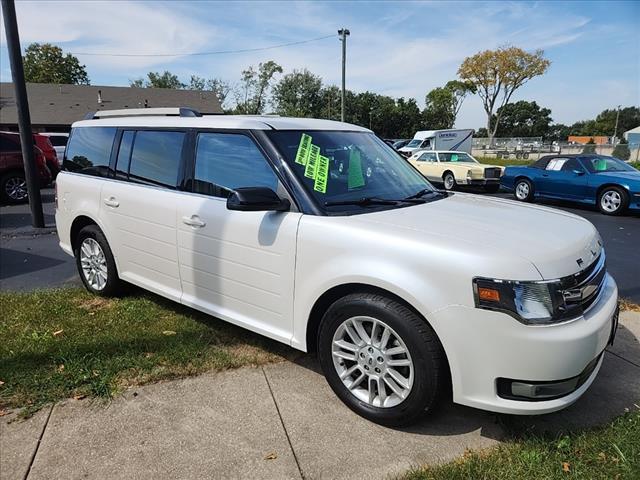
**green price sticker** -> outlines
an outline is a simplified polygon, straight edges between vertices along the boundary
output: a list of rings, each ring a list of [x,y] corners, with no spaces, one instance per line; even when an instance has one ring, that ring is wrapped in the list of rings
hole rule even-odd
[[[302,165],[306,165],[309,156],[312,137],[308,135],[303,133],[300,141],[295,159],[295,162]]]
[[[362,161],[360,151],[356,149],[350,150],[349,160],[348,183],[348,190],[364,186],[365,182],[363,173],[362,168]]]
[[[319,155],[316,165],[315,174],[314,190],[321,193],[326,193],[327,187],[328,176],[329,168],[329,158]]]
[[[308,178],[315,179],[316,175],[316,167],[318,160],[320,152],[320,148],[318,146],[311,144],[309,148],[309,153],[307,157],[307,160],[304,175]]]

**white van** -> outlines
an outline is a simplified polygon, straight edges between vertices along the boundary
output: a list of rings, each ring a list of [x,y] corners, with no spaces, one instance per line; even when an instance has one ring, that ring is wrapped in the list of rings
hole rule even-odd
[[[130,283],[304,351],[316,351],[329,385],[347,406],[368,419],[386,425],[408,424],[433,407],[441,396],[452,392],[453,402],[497,412],[528,415],[555,411],[574,403],[594,381],[617,325],[617,286],[605,268],[605,254],[597,230],[587,221],[569,213],[502,199],[439,191],[371,131],[355,125],[316,119],[238,116],[202,116],[189,109],[99,112],[90,119],[74,123],[56,187],[56,222],[61,248],[74,257],[85,288],[98,295],[113,295]]]
[[[474,130],[468,129],[450,129],[446,130],[417,131],[412,141],[397,151],[405,156],[409,156],[417,150],[463,151],[471,155],[472,143],[472,139]]]

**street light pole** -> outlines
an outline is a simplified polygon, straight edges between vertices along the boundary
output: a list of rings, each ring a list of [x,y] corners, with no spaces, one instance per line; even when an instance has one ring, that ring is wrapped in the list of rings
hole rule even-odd
[[[613,143],[614,147],[616,145],[617,133],[619,117],[620,109],[621,105],[618,105],[617,110],[615,126],[613,138]]]
[[[4,13],[4,22],[10,63],[15,92],[18,121],[25,175],[33,227],[40,228],[45,227],[39,185],[39,177],[36,166],[34,154],[34,144],[23,67],[14,0],[1,0],[2,9]]]
[[[340,36],[340,39],[342,43],[342,80],[341,103],[341,121],[344,122],[345,120],[345,84],[346,62],[346,37],[350,35],[350,30],[343,28],[337,31]]]

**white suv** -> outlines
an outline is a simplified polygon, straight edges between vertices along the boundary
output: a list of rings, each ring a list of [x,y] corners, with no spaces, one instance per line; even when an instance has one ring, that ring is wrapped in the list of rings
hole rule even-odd
[[[604,349],[613,338],[617,324],[617,286],[605,267],[605,256],[598,233],[588,221],[565,212],[494,198],[437,191],[410,165],[368,129],[326,120],[239,116],[202,116],[187,108],[137,111],[106,111],[74,124],[57,184],[56,222],[62,249],[75,257],[85,288],[99,295],[115,295],[125,281],[305,351],[316,351],[329,385],[349,407],[366,418],[387,426],[410,423],[450,391],[455,402],[496,412],[532,414],[556,411],[576,401],[592,383],[600,367]]]

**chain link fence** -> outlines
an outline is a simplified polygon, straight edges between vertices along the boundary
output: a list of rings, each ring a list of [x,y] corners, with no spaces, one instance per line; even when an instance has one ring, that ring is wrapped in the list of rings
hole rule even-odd
[[[544,155],[553,154],[576,154],[585,153],[585,149],[596,154],[611,156],[614,150],[619,144],[608,143],[596,145],[588,145],[576,143],[543,141],[543,137],[514,137],[512,138],[494,138],[492,146],[488,138],[474,138],[472,145],[472,155],[480,157],[523,160],[536,160]],[[635,162],[640,161],[640,143],[626,144],[630,154],[628,161]]]

